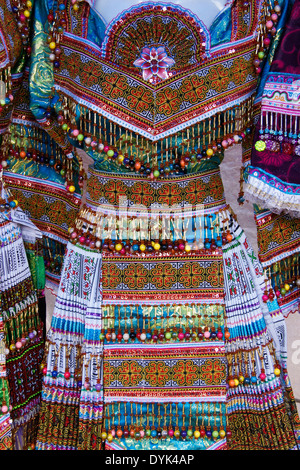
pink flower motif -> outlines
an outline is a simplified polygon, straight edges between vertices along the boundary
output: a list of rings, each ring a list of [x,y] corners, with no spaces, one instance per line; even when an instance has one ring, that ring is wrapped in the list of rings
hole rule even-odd
[[[175,62],[172,58],[168,57],[164,47],[150,47],[144,47],[141,53],[141,57],[135,61],[133,65],[141,68],[143,73],[143,79],[147,81],[154,77],[157,77],[163,80],[168,78],[168,74],[166,69],[174,64]]]

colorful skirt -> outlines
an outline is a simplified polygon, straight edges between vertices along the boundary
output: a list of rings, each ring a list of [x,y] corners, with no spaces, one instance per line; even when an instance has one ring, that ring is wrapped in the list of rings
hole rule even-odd
[[[0,304],[1,308],[0,321],[0,383],[1,387],[0,398],[1,402],[0,417],[0,450],[14,450],[34,449],[35,445],[42,384],[42,375],[40,367],[44,352],[43,324],[40,317],[39,302],[36,289],[33,282],[20,226],[12,220],[10,207],[7,201],[0,199]]]
[[[266,284],[262,268],[231,210],[226,204],[219,169],[196,175],[181,176],[168,180],[152,181],[140,176],[108,174],[90,168],[86,205],[81,210],[75,226],[71,228],[60,284],[47,341],[44,368],[44,379],[38,436],[36,448],[40,450],[159,449],[233,449],[237,450],[280,449],[297,449],[299,421],[286,369],[286,333],[284,320],[271,286]]]

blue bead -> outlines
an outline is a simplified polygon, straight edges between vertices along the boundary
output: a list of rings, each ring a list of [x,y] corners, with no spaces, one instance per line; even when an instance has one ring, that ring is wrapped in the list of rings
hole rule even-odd
[[[257,377],[256,376],[252,376],[251,378],[251,382],[254,383],[258,382],[257,381]]]
[[[132,248],[134,251],[138,251],[139,250],[139,246],[136,244],[135,243],[132,247]]]
[[[64,4],[60,4],[59,7],[60,10],[64,10],[65,9],[65,5]]]
[[[52,372],[52,376],[53,378],[57,377],[58,374],[56,370],[55,370],[53,371]]]
[[[156,437],[157,433],[156,430],[152,430],[151,432],[151,436],[154,437]]]

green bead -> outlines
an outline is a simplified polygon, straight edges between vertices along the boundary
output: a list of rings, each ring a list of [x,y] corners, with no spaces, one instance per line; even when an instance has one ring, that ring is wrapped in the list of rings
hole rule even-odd
[[[150,436],[151,434],[151,430],[150,429],[146,429],[146,433],[145,431],[146,436]]]
[[[65,122],[62,126],[63,131],[64,130],[67,130],[68,128],[68,126]]]
[[[157,178],[161,175],[160,174],[158,170],[154,170],[153,174],[155,178]]]
[[[166,332],[165,337],[167,339],[171,339],[172,336],[170,332]]]
[[[255,149],[258,151],[264,151],[266,147],[266,143],[263,141],[257,141],[255,144]]]
[[[84,135],[83,134],[79,134],[77,137],[78,141],[82,141],[84,139]]]
[[[264,52],[263,53],[262,51],[258,53],[258,57],[259,59],[263,59],[265,55]]]
[[[190,438],[191,437],[193,436],[193,432],[190,428],[187,432],[187,434]]]
[[[108,150],[107,152],[107,156],[110,157],[112,157],[114,155],[114,151],[112,150]]]
[[[214,430],[212,434],[213,438],[218,438],[219,434],[218,431],[215,430],[215,432]]]

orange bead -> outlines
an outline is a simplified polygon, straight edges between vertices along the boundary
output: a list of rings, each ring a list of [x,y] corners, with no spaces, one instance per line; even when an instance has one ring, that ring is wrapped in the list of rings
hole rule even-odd
[[[235,381],[234,379],[230,379],[228,383],[229,383],[229,386],[233,388],[234,387],[236,386]]]
[[[229,331],[225,331],[224,335],[226,339],[229,339],[230,337],[230,332]]]
[[[227,241],[230,242],[231,242],[233,238],[231,234],[227,234],[226,237]]]
[[[25,158],[26,156],[26,152],[24,151],[20,151],[20,156],[21,158]]]

